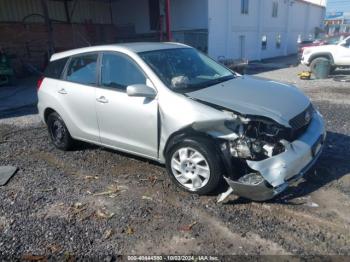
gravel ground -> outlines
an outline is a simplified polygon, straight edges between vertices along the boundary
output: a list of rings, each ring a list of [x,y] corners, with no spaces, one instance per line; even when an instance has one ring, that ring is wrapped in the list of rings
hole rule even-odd
[[[350,84],[326,80],[300,81],[295,75],[304,68],[300,66],[271,70],[257,74],[264,77],[296,84],[310,96],[325,118],[328,132],[327,145],[315,169],[308,174],[298,187],[293,187],[272,201],[261,203],[253,202],[232,196],[223,204],[216,204],[216,196],[197,196],[182,192],[172,185],[163,167],[155,163],[95,146],[83,145],[73,152],[59,152],[50,143],[45,127],[36,115],[0,119],[0,165],[15,165],[20,169],[5,187],[0,187],[0,253],[4,257],[14,256],[30,259],[39,259],[43,256],[57,256],[68,259],[81,256],[112,260],[119,254],[177,254],[220,255],[241,254],[346,255],[350,255],[350,115]]]

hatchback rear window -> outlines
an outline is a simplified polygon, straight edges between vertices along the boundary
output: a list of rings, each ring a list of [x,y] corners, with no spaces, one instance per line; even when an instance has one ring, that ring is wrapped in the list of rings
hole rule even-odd
[[[65,66],[68,60],[68,58],[65,58],[61,59],[50,62],[46,69],[44,74],[45,76],[46,77],[56,79],[60,79]]]

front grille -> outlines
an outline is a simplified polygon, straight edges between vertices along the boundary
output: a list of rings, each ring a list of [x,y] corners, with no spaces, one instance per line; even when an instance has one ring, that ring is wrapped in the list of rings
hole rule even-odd
[[[308,125],[312,119],[313,114],[314,110],[312,104],[310,104],[306,110],[305,110],[289,121],[289,123],[291,127],[293,130],[297,130]]]
[[[304,111],[289,121],[289,123],[291,127],[289,134],[289,141],[293,141],[297,139],[303,134],[305,133],[312,119],[314,111],[312,104],[310,104]],[[308,114],[309,116],[306,115]]]

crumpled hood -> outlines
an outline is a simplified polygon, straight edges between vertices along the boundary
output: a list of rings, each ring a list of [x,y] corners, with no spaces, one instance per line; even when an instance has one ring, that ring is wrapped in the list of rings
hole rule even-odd
[[[264,116],[274,120],[283,125],[289,127],[289,121],[303,111],[309,106],[310,100],[297,88],[293,86],[261,78],[249,76],[242,76],[213,86],[196,91],[187,93],[188,96],[197,100],[223,107],[241,114],[246,115]]]

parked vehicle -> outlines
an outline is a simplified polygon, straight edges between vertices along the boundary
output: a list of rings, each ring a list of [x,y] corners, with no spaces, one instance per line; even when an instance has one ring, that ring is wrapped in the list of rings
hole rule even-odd
[[[199,194],[206,194],[214,191],[224,180],[231,186],[235,194],[255,200],[267,200],[282,192],[292,183],[304,175],[320,155],[325,139],[325,130],[322,116],[312,105],[309,99],[296,87],[251,76],[242,76],[226,68],[194,49],[185,45],[173,43],[135,43],[127,44],[91,47],[69,51],[53,55],[44,77],[38,84],[38,107],[41,118],[47,124],[50,137],[56,147],[65,151],[72,147],[74,140],[81,140],[155,160],[165,165],[173,182],[186,191]]]
[[[306,40],[299,43],[298,48],[298,56],[299,60],[301,60],[304,49],[309,47],[327,45],[336,45],[338,44],[350,35],[349,33],[343,33],[337,35],[319,39],[313,40]]]
[[[311,71],[314,72],[318,64],[323,62],[328,61],[331,65],[330,69],[328,73],[332,72],[338,67],[350,67],[350,36],[337,44],[331,45],[317,46],[313,47],[305,48],[302,56],[301,63],[310,66]]]

